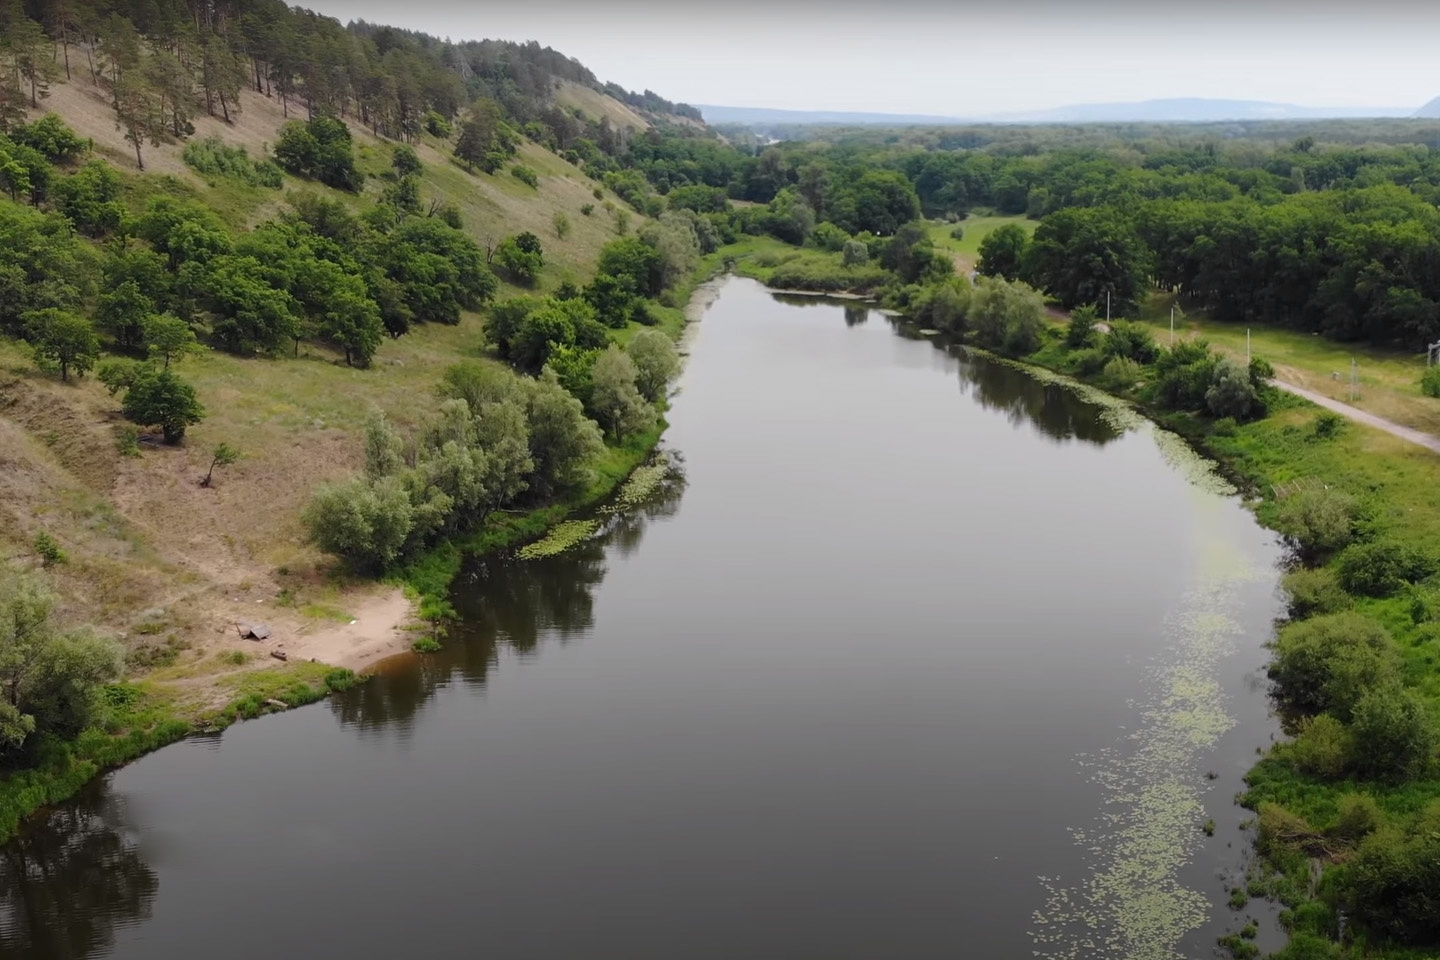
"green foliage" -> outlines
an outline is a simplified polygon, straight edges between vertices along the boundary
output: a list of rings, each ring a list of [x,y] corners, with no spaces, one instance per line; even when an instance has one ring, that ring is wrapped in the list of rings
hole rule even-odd
[[[1341,582],[1347,591],[1358,596],[1373,597],[1387,597],[1399,592],[1408,583],[1420,582],[1436,571],[1435,559],[1413,547],[1393,540],[1379,540],[1374,542],[1351,545],[1338,556],[1338,570]]]
[[[1325,411],[1317,414],[1312,426],[1312,438],[1322,441],[1333,439],[1343,430],[1346,422],[1344,417],[1334,413]]]
[[[1286,574],[1283,580],[1283,587],[1289,599],[1289,612],[1292,617],[1301,618],[1322,614],[1335,613],[1352,608],[1354,601],[1341,585],[1337,573],[1329,567],[1317,568],[1301,568]]]
[[[625,348],[636,368],[635,385],[642,397],[651,402],[657,402],[664,398],[667,385],[679,370],[679,357],[670,338],[664,334],[653,330],[644,330],[637,332]]]
[[[211,462],[206,475],[201,482],[201,487],[211,487],[213,480],[214,470],[218,467],[223,467],[232,465],[240,459],[241,455],[240,451],[226,443],[222,442],[214,449]]]
[[[1100,383],[1107,390],[1114,392],[1127,392],[1138,382],[1143,373],[1141,366],[1133,360],[1120,356],[1113,356],[1107,360],[1100,374]]]
[[[48,567],[67,562],[67,556],[53,536],[46,531],[42,531],[36,535],[33,545],[34,552],[40,559],[43,567]]]
[[[656,411],[641,395],[636,386],[638,371],[632,359],[617,346],[612,345],[597,358],[592,373],[592,387],[590,413],[606,432],[619,441],[636,434],[653,429],[656,421]]]
[[[1264,410],[1247,369],[1229,358],[1221,358],[1216,365],[1212,382],[1205,394],[1206,409],[1215,417],[1229,417],[1239,421],[1248,420]]]
[[[842,263],[847,268],[867,265],[870,258],[868,247],[863,241],[851,239],[846,241],[842,249]]]
[[[1357,505],[1354,499],[1339,489],[1328,487],[1315,487],[1300,490],[1281,501],[1277,506],[1274,525],[1308,560],[1322,559],[1345,548],[1353,539]]]
[[[1111,323],[1111,329],[1104,337],[1103,348],[1107,355],[1114,357],[1122,357],[1143,365],[1153,363],[1159,358],[1160,350],[1148,328],[1140,324],[1118,320]]]
[[[1160,350],[1154,364],[1154,398],[1162,405],[1172,410],[1190,411],[1206,408],[1208,391],[1215,384],[1219,371],[1219,358],[1214,355],[1204,341],[1184,341],[1169,349]],[[1242,418],[1226,413],[1237,420]]]
[[[1355,737],[1357,766],[1362,774],[1373,778],[1397,781],[1411,779],[1423,774],[1432,763],[1437,743],[1437,729],[1424,704],[1416,693],[1391,682],[1367,690],[1354,706],[1352,728]]]
[[[1380,829],[1364,840],[1349,866],[1347,886],[1356,919],[1379,936],[1412,943],[1428,944],[1440,939],[1440,802],[1432,801],[1421,815],[1415,829],[1407,833],[1391,829]]]
[[[569,216],[563,211],[556,210],[552,218],[552,226],[558,239],[565,240],[571,231],[571,222]]]
[[[163,368],[168,369],[171,363],[199,350],[199,345],[193,330],[187,322],[169,313],[145,317],[143,324],[143,338],[151,358],[162,360]]]
[[[1426,396],[1440,398],[1440,366],[1430,366],[1423,372],[1420,382],[1421,392]]]
[[[36,150],[51,164],[68,164],[86,154],[90,147],[89,142],[78,137],[56,113],[48,113],[36,121],[18,124],[10,129],[8,135],[15,143]]]
[[[85,632],[63,632],[53,620],[54,597],[35,581],[7,572],[0,581],[0,756],[17,757],[33,744],[32,738],[51,736],[70,739],[95,722],[103,713],[102,685],[118,676],[121,661],[118,645]]]
[[[26,338],[32,347],[37,365],[44,370],[59,370],[62,381],[68,380],[72,371],[81,376],[92,368],[99,357],[100,345],[92,324],[85,318],[66,310],[55,308],[44,308],[28,314],[26,320]]]
[[[1150,274],[1150,255],[1129,217],[1112,207],[1077,207],[1056,212],[1043,219],[1023,253],[1023,277],[1057,298],[1067,308],[1088,304],[1105,304],[1109,296],[1112,308],[1118,311],[1134,308],[1147,288]]]
[[[122,403],[123,412],[127,419],[142,426],[160,425],[165,443],[178,444],[183,438],[187,427],[202,421],[205,414],[193,388],[167,369],[157,369],[149,365],[140,365],[134,369]]]
[[[1292,623],[1280,629],[1274,645],[1274,657],[1269,668],[1269,677],[1273,681],[1277,700],[1289,710],[1307,714],[1329,712],[1342,721],[1348,721],[1361,698],[1377,685],[1387,684],[1397,676],[1399,656],[1393,640],[1383,625],[1358,613],[1341,612]]]
[[[93,237],[101,237],[115,232],[120,228],[124,218],[124,209],[119,201],[122,183],[119,173],[106,162],[95,160],[86,164],[73,174],[56,180],[51,187],[57,209],[69,219],[81,233]]]
[[[1356,739],[1341,722],[1329,714],[1322,714],[1302,720],[1295,739],[1288,750],[1298,770],[1318,777],[1332,780],[1342,778],[1349,770],[1356,756]]]
[[[534,169],[521,164],[515,164],[510,169],[512,176],[529,186],[538,190],[538,175]]]
[[[1043,299],[1038,292],[1022,283],[1013,283],[994,278],[984,278],[977,283],[970,301],[968,320],[977,338],[983,345],[1017,356],[1031,353],[1039,347],[1042,333],[1045,327]]]
[[[494,261],[497,267],[513,282],[522,286],[534,286],[544,265],[543,251],[539,239],[529,232],[520,235],[509,237],[501,242],[495,252]]]
[[[212,177],[230,178],[254,186],[279,190],[283,185],[283,175],[281,169],[273,161],[252,159],[243,146],[229,146],[217,136],[188,142],[182,153],[182,158],[186,164],[200,174]]]
[[[1340,797],[1337,804],[1337,818],[1329,833],[1353,843],[1357,843],[1380,827],[1383,822],[1383,814],[1375,798],[1367,794],[1346,793]]]
[[[275,146],[276,161],[286,170],[298,176],[316,180],[341,190],[358,191],[363,183],[363,176],[355,167],[351,136],[344,122],[334,117],[320,114],[305,122],[291,121],[285,125]]]
[[[1083,305],[1072,310],[1066,333],[1066,346],[1072,350],[1080,350],[1090,347],[1097,333],[1098,313],[1093,305]]]
[[[1029,237],[1022,228],[1013,224],[1006,224],[986,235],[980,243],[977,270],[982,275],[1002,278],[1011,281],[1017,280],[1021,277],[1022,264]]]

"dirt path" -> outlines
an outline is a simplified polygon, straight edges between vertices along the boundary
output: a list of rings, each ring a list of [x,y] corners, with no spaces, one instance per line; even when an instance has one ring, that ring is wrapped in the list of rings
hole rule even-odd
[[[1304,398],[1315,404],[1360,423],[1368,425],[1423,447],[1440,454],[1440,437],[1404,426],[1305,388],[1279,380],[1271,380],[1272,384],[1278,388]]]

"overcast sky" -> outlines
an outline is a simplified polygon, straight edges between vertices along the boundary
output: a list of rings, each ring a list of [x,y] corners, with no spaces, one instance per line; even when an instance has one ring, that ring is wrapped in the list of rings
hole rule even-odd
[[[579,59],[600,78],[638,91],[647,87],[672,100],[737,106],[972,115],[1082,103],[1190,96],[1266,100],[1317,106],[1417,107],[1440,93],[1440,2],[1289,0],[1109,0],[993,0],[989,3],[874,0],[868,3],[719,0],[713,3],[550,0],[455,3],[438,0],[319,0],[307,5],[345,21],[358,18],[416,29],[455,40],[489,38],[538,41]]]

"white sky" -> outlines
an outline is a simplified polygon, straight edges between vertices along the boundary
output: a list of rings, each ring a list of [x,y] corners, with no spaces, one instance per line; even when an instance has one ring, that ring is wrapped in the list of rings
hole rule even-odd
[[[308,6],[333,16],[401,26],[456,40],[486,38],[534,40],[577,58],[599,77],[638,91],[647,87],[672,100],[736,106],[915,113],[968,116],[1079,103],[1196,97],[1266,100],[1316,106],[1417,107],[1440,93],[1440,2],[1300,0],[1108,0],[1008,0],[933,2],[906,0],[832,3],[742,0],[660,4],[631,0],[514,0],[465,4],[435,0],[311,0]]]

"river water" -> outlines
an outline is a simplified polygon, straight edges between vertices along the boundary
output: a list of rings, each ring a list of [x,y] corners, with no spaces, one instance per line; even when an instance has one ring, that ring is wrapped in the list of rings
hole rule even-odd
[[[870,958],[1211,957],[1216,937],[1246,920],[1224,904],[1245,865],[1244,812],[1232,804],[1244,772],[1273,734],[1263,683],[1264,644],[1276,615],[1277,545],[1189,452],[1137,418],[1009,366],[930,341],[861,306],[776,297],[751,281],[730,278],[689,337],[690,359],[669,417],[670,476],[639,507],[607,513],[598,536],[550,559],[487,558],[470,564],[454,589],[463,622],[442,654],[401,659],[344,697],[169,747],[113,774],[10,844],[0,867],[0,955],[32,958],[481,957],[502,960],[866,960]]]

